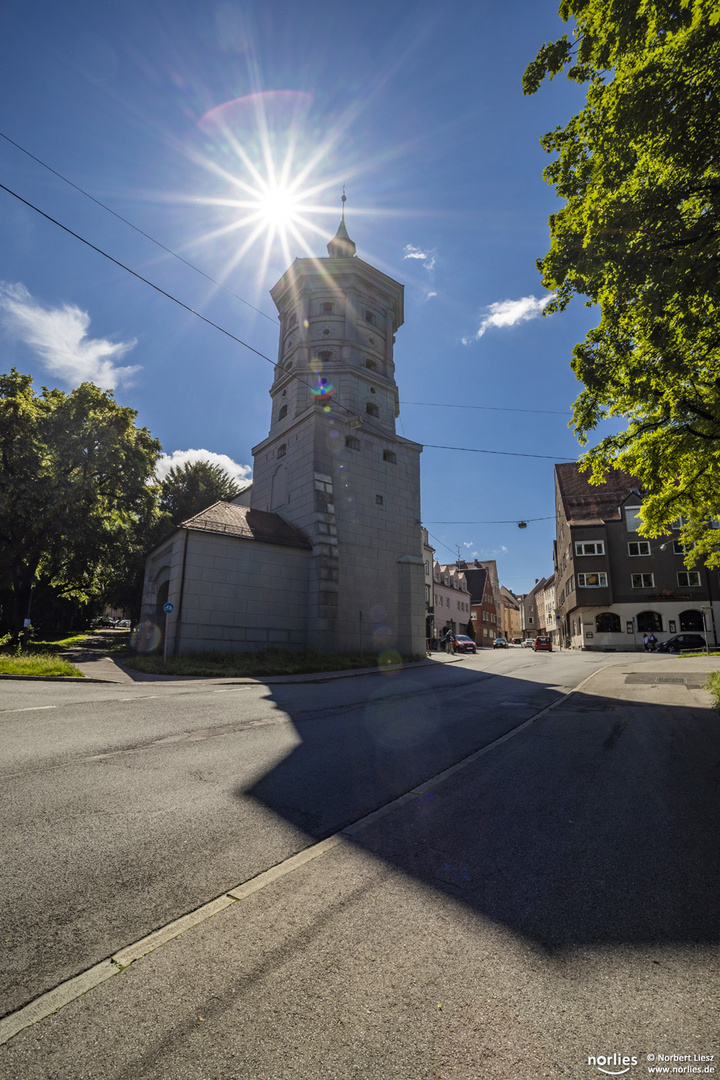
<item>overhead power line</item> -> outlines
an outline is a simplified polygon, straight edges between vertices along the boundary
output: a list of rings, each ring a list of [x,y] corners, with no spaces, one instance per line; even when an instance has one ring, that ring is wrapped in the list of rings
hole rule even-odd
[[[49,215],[5,185],[0,183],[0,189],[5,191],[67,233],[173,302],[267,362],[275,369],[277,362],[196,310],[125,264]],[[574,458],[526,453],[440,445],[424,443],[424,447],[482,454],[531,458],[557,461],[574,462]],[[355,415],[351,410],[338,401],[334,405],[351,416]],[[312,389],[311,384],[305,383],[308,387]]]
[[[469,409],[487,411],[500,411],[516,413],[517,412],[550,415],[559,415],[568,416],[570,412],[564,411],[524,409],[505,407],[495,407],[474,405],[442,403],[416,402],[401,401],[400,405],[413,405],[433,407]]]
[[[546,455],[527,453],[471,448],[422,443],[424,447],[429,448],[468,452],[493,455],[521,457],[526,458],[532,458],[550,460],[557,462],[575,462],[577,458],[570,458],[559,455]]]
[[[6,185],[0,184],[0,189],[4,190],[54,224],[90,248],[103,256],[141,281],[214,328],[275,366],[275,362],[258,350],[200,313],[151,281],[132,269],[55,219],[10,189]]]
[[[529,522],[547,520],[554,520],[554,514],[549,516],[530,518],[520,518],[493,520],[469,521],[432,521],[426,522],[426,524],[461,525],[492,524],[518,524],[519,521]]]
[[[205,278],[213,284],[274,324],[277,320],[229,289],[224,285],[140,228],[104,203],[40,159],[4,133],[0,131],[0,137],[9,143],[74,189],[160,248]]]

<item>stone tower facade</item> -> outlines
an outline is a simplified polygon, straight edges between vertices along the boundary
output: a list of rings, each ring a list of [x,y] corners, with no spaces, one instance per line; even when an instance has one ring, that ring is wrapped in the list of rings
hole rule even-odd
[[[403,322],[403,286],[356,256],[355,245],[346,231],[344,212],[336,236],[329,242],[327,258],[297,258],[271,291],[281,321],[278,360],[271,389],[272,415],[269,436],[253,449],[254,465],[251,508],[276,513],[301,530],[312,543],[307,619],[307,645],[325,651],[396,649],[403,654],[421,654],[425,649],[424,574],[421,554],[419,445],[395,433],[399,406],[393,359],[394,335]]]

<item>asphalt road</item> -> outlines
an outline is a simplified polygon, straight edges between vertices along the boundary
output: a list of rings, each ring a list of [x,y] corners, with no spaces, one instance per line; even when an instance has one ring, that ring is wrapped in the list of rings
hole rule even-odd
[[[621,1015],[618,973],[637,983],[637,963],[660,992],[649,949],[673,970],[676,1017],[691,1012],[698,1040],[708,1040],[708,1002],[717,1003],[718,872],[717,853],[719,744],[717,719],[679,679],[691,660],[511,651],[403,672],[298,685],[140,684],[119,687],[4,683],[1,710],[4,797],[2,814],[4,1011],[10,1011],[144,935],[329,835],[495,740],[555,701],[560,703],[509,743],[356,837],[353,852],[333,852],[332,859],[349,863],[330,886],[320,870],[300,880],[305,895],[288,894],[293,916],[275,914],[272,932],[281,936],[310,917],[326,924],[364,904],[367,888],[357,864],[389,867],[393,900],[349,920],[352,939],[369,941],[378,911],[403,910],[419,888],[459,941],[491,926],[484,953],[496,1000],[486,1020],[506,1031],[524,1014],[517,1061],[535,1061],[538,1029],[546,1032],[541,1064],[527,1076],[573,1075],[593,1021],[586,1005],[576,1033],[562,1036],[567,1069],[548,1052],[548,1035],[568,1012],[569,957],[596,955],[615,1015]],[[442,1075],[422,1070],[409,1045],[424,1046],[418,1031],[403,1039],[396,1070],[375,1030],[375,1066],[359,1073],[348,1049],[326,1075]],[[212,1077],[323,1075],[310,1064],[314,1048],[290,1053],[282,1067],[259,1059],[236,1074],[224,1063]],[[408,911],[404,928],[393,917],[391,940],[413,953],[411,927],[418,921],[427,935],[427,912]],[[134,1076],[205,1076],[200,1065],[174,1071],[155,1053]],[[458,995],[447,972],[466,970],[468,955],[452,946],[437,963],[446,970],[444,996]],[[454,1056],[447,1048],[446,1076],[525,1076],[501,1054],[496,1071],[452,1073]],[[524,997],[516,980],[520,949],[525,980],[534,971],[547,1001]],[[304,965],[308,942],[285,948],[283,962]],[[267,911],[249,909],[257,936],[267,932]],[[368,961],[352,972],[353,994],[369,979]],[[477,1000],[456,1022],[478,1026]],[[702,970],[706,986],[699,1006],[692,972]],[[268,1018],[253,1025],[253,1039],[269,1038]],[[633,988],[631,1009],[640,1010],[645,989]],[[23,1035],[8,1044],[22,1058]],[[596,672],[578,694],[559,699]],[[604,1020],[597,1030],[607,1040],[613,1032]]]

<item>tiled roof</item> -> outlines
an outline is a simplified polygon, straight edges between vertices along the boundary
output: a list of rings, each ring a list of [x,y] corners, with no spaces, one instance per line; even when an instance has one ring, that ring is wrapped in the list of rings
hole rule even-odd
[[[579,465],[573,463],[556,465],[555,469],[565,514],[569,524],[601,524],[605,521],[620,520],[622,505],[634,489],[640,489],[640,482],[637,478],[619,470],[609,470],[605,484],[593,485],[588,482],[589,472],[581,473]]]
[[[305,535],[277,514],[226,502],[220,501],[182,523],[182,527],[187,529],[234,536],[259,542],[308,549],[313,547]]]

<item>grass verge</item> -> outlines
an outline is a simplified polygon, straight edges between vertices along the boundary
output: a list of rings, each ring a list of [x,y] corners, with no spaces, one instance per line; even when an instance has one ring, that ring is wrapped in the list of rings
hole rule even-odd
[[[82,672],[73,665],[63,658],[55,655],[43,653],[26,652],[18,655],[12,654],[0,654],[0,674],[47,676],[59,677],[76,676],[82,677]]]
[[[714,707],[720,711],[720,671],[711,674],[706,683],[706,688],[710,693],[714,700]]]
[[[355,653],[322,654],[309,650],[285,650],[274,648],[268,648],[257,652],[245,653],[206,652],[177,657],[172,657],[165,661],[159,656],[134,656],[123,661],[125,666],[145,673],[158,674],[215,677],[254,677],[317,673],[373,667],[383,668],[391,665],[423,658],[419,657],[402,657],[391,649],[379,656]]]

